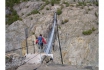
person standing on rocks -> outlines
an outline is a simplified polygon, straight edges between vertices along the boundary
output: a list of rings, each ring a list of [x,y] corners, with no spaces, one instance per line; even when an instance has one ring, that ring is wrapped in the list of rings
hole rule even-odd
[[[41,33],[39,37],[37,37],[36,42],[37,45],[38,43],[38,47],[40,50],[41,53],[43,51],[41,51],[43,48],[43,44],[46,44],[46,39],[45,41],[44,36],[43,38]]]

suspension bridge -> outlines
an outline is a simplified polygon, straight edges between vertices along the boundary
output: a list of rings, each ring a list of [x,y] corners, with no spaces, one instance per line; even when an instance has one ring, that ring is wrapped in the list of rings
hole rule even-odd
[[[63,63],[63,61],[62,56],[60,43],[58,31],[57,18],[57,13],[55,12],[54,14],[52,26],[50,32],[48,36],[47,42],[47,46],[46,44],[44,51],[43,49],[43,53],[40,52],[32,54],[29,54],[27,40],[28,36],[27,32],[28,34],[27,30],[28,32],[28,28],[25,29],[26,43],[26,48],[27,52],[26,55],[26,59],[25,59],[23,64],[22,62],[22,64],[17,67],[19,67],[27,63],[31,63],[35,64],[33,63],[37,64],[41,63],[43,60],[43,58],[41,57],[46,56],[50,56],[51,59],[53,59],[53,54],[51,53],[52,51],[52,43],[54,42],[55,36],[55,30],[57,30],[57,35],[59,42],[59,46],[61,59],[62,65]],[[23,48],[17,48],[19,49],[15,49],[8,51],[5,52],[7,53],[13,51],[15,51]],[[35,49],[34,50],[35,52]]]
[[[26,54],[27,52],[26,57],[23,61],[25,61],[19,65],[19,66],[14,69],[12,67],[12,70],[65,70],[63,69],[68,70],[97,70],[99,69],[91,66],[75,66],[69,65],[71,66],[63,64],[63,60],[61,47],[60,42],[58,29],[57,18],[57,13],[54,13],[54,16],[51,30],[50,30],[47,41],[47,46],[46,44],[45,48],[42,53],[40,52],[32,54],[29,54],[28,48],[29,49],[27,42],[28,35],[27,34],[28,29],[27,28],[25,29],[26,37],[26,49],[27,51]],[[48,65],[44,64],[43,64],[42,60],[43,61],[45,57],[43,56],[49,57],[48,61],[49,59],[49,61],[54,60],[54,58],[52,52],[52,43],[54,42],[55,36],[55,30],[57,33],[57,35],[59,47],[61,60],[60,59],[61,63],[62,64],[58,64],[52,63]],[[13,51],[15,51],[23,48],[17,48],[19,49],[15,49],[5,52],[7,53]],[[35,52],[35,49],[34,50]]]

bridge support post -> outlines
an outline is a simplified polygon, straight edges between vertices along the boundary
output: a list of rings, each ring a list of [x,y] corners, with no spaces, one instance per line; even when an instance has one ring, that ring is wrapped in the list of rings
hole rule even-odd
[[[57,32],[58,39],[59,43],[59,47],[61,59],[62,64],[63,64],[63,60],[61,48],[59,36],[58,28],[58,24],[57,24],[56,23]],[[57,18],[56,19],[55,18],[56,22],[57,23]]]
[[[26,43],[27,53],[28,55],[28,46],[27,42],[28,34],[28,28],[26,28],[25,31]]]

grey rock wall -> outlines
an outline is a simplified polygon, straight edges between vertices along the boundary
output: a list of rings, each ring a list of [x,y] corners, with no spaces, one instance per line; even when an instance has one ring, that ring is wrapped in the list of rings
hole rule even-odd
[[[99,28],[97,22],[98,24],[98,17],[96,17],[95,12],[98,14],[98,7],[94,5],[92,6],[84,6],[83,8],[80,6],[76,6],[76,4],[71,4],[74,6],[65,7],[65,5],[63,9],[62,10],[62,14],[58,16],[59,32],[60,40],[62,49],[62,53],[64,62],[64,64],[73,65],[83,65],[92,66],[96,66],[98,67],[98,48],[99,50],[98,41],[99,32],[98,30]],[[60,5],[50,6],[52,5],[47,5],[44,9],[40,11],[40,14],[33,14],[29,16],[25,16],[29,13],[34,9],[38,9],[41,4],[41,3],[34,2],[28,1],[30,2],[25,2],[20,4],[16,6],[14,6],[14,8],[17,12],[20,17],[22,17],[22,19],[20,22],[19,20],[15,22],[9,26],[7,26],[6,31],[6,51],[12,50],[13,49],[20,48],[25,46],[25,48],[21,50],[15,52],[21,54],[26,54],[26,49],[25,40],[26,42],[25,35],[25,28],[29,27],[28,28],[29,31],[28,36],[28,45],[30,49],[29,48],[29,53],[33,53],[33,44],[32,42],[33,40],[36,41],[35,36],[37,36],[41,33],[47,40],[47,36],[49,33],[49,29],[51,29],[52,22],[53,18],[53,13],[58,9],[56,8],[60,8]],[[60,56],[58,46],[58,41],[56,37],[55,44],[55,50],[51,53],[53,53],[55,63],[61,63],[60,60]],[[96,31],[93,31],[91,35],[83,35],[82,32],[86,30],[92,29],[94,26],[95,30]],[[63,19],[64,20],[67,19],[68,21],[67,23],[63,24],[62,23]],[[51,8],[49,9],[51,10],[46,10],[47,7]],[[20,14],[24,13],[24,16]],[[19,9],[20,7],[21,9],[21,10]],[[36,47],[38,46],[36,45],[35,45]],[[27,6],[29,7],[26,7]]]

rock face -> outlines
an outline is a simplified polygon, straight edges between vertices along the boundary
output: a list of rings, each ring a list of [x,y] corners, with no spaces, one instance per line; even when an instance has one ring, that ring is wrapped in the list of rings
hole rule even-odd
[[[81,65],[94,66],[98,67],[98,38],[99,34],[98,27],[98,6],[96,6],[92,4],[92,6],[77,6],[76,4],[72,4],[68,7],[65,7],[63,3],[63,5],[62,14],[57,16],[58,21],[57,22],[59,26],[58,28],[59,30],[59,36],[61,44],[62,49],[62,53],[64,64],[73,65]],[[47,38],[51,28],[52,28],[53,17],[54,11],[55,11],[62,6],[56,4],[53,6],[49,5],[45,6],[43,10],[40,10],[40,14],[32,14],[28,16],[26,15],[29,13],[34,9],[36,9],[36,10],[41,6],[43,5],[43,2],[39,1],[41,2],[32,1],[34,2],[28,1],[29,2],[24,2],[19,4],[19,5],[14,6],[14,8],[17,12],[20,17],[22,17],[22,19],[20,22],[19,20],[15,22],[6,28],[6,51],[11,51],[9,50],[20,48],[24,48],[19,50],[13,51],[21,55],[25,55],[27,51],[26,50],[26,42],[25,33],[25,29],[28,28],[28,36],[27,40],[28,48],[29,53],[34,53],[34,48],[35,46],[35,51],[38,52],[38,48],[36,44],[34,45],[33,46],[33,41],[35,44],[36,39],[36,35],[37,36],[41,33],[46,40]],[[56,63],[61,63],[60,60],[60,54],[58,46],[58,40],[56,36],[54,44],[54,51],[52,51],[54,59],[52,60]],[[88,30],[92,30],[92,33],[89,35],[84,35],[83,32]],[[62,23],[62,21],[66,21],[68,22]],[[46,10],[47,7],[49,7],[49,10]],[[66,0],[68,1],[70,0]],[[20,9],[21,7],[21,11]]]
[[[27,14],[31,13],[31,11],[36,10],[38,10],[41,6],[43,3],[44,2],[37,1],[39,2],[35,1],[26,1],[28,2],[23,2],[15,6],[14,7],[15,10],[17,11],[18,15],[22,17],[23,18],[27,16]]]
[[[33,41],[35,41],[35,37],[38,36],[39,36],[40,33],[43,34],[44,37],[46,38],[49,31],[49,27],[52,23],[52,19],[53,15],[52,17],[53,12],[50,12],[43,15],[41,14],[32,15],[25,18],[21,21],[17,21],[15,22],[11,25],[6,28],[6,51],[11,51],[9,50],[16,49],[24,47],[22,45],[26,43],[22,41],[26,40],[25,33],[25,29],[28,28],[28,34],[27,32],[28,36],[28,40],[27,38],[28,42],[28,46],[33,47]],[[17,50],[16,52],[21,54],[22,56],[22,54],[21,50]],[[32,36],[33,35],[35,36]],[[25,49],[26,51],[26,48]]]
[[[21,57],[19,54],[13,53],[8,53],[10,54],[6,54],[6,70],[16,70],[18,67],[19,66],[25,62],[22,61],[26,58],[25,57]]]
[[[91,35],[88,39],[88,36],[86,40],[86,37],[76,37],[68,41],[69,42],[66,42],[70,44],[65,45],[65,48],[68,48],[66,49],[63,48],[63,56],[65,63],[67,63],[73,65],[78,65],[76,64],[81,65],[85,65],[92,66],[90,65],[94,66],[98,66],[98,62],[97,64],[98,60],[98,47],[97,43],[96,45],[97,41],[95,41],[99,39],[96,37],[91,37]],[[69,62],[66,61],[69,60]],[[91,39],[93,40],[90,40]]]
[[[63,9],[63,13],[59,16],[58,17],[59,21],[57,22],[60,24],[59,27],[59,33],[62,50],[62,52],[64,64],[75,65],[83,65],[94,66],[98,66],[98,25],[96,23],[98,22],[98,18],[95,16],[94,12],[98,12],[98,8],[93,6],[88,6],[90,7],[85,6],[84,9],[82,9],[78,7],[71,7],[65,8]],[[90,35],[83,35],[82,31],[86,31],[93,28],[93,26],[96,30]],[[59,54],[61,53],[57,51],[56,52],[55,54],[54,52],[54,57],[56,56],[57,59],[53,61],[59,63],[62,61],[60,59],[60,62],[57,60],[60,58]],[[66,20],[67,18],[68,22],[63,24],[62,25],[60,21],[65,20]],[[88,15],[86,12],[88,9],[85,8],[89,8],[92,10],[88,11]],[[57,42],[56,44],[58,44]],[[58,48],[57,50],[59,50]]]

